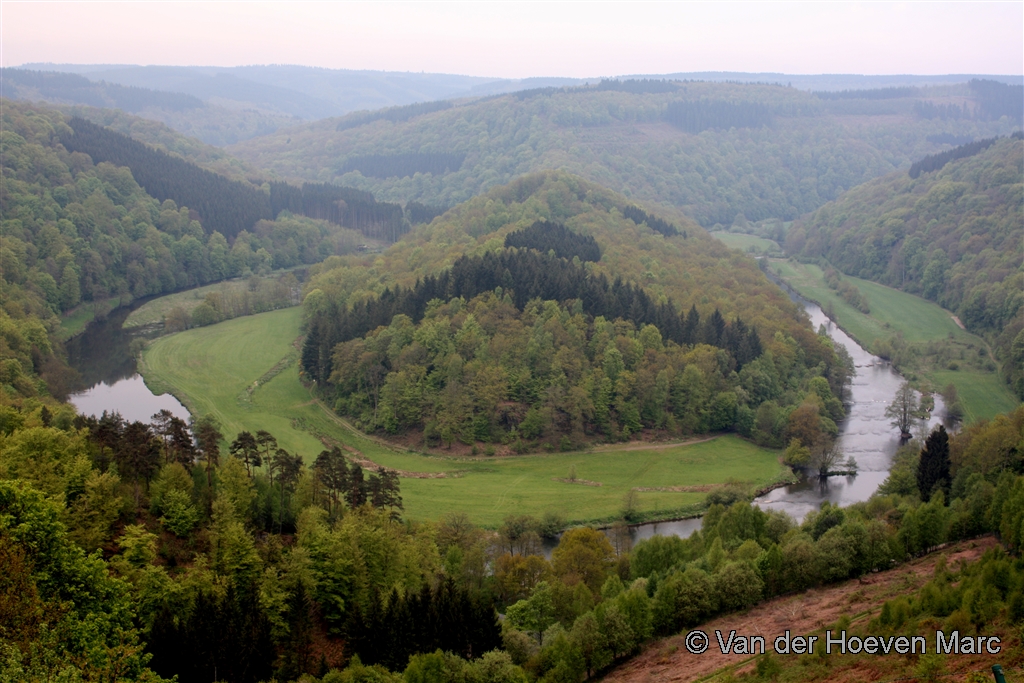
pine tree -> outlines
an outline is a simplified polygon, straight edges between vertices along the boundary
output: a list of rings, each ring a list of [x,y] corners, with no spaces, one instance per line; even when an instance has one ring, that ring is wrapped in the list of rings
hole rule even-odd
[[[917,472],[917,484],[922,500],[929,500],[937,486],[945,492],[947,501],[950,484],[950,457],[949,438],[944,426],[940,425],[928,437],[920,455]]]

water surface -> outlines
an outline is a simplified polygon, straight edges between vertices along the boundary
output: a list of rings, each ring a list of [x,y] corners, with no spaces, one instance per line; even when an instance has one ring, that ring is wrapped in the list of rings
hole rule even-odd
[[[145,302],[139,300],[130,305],[117,309],[104,318],[91,322],[84,332],[68,341],[66,345],[69,363],[80,374],[80,382],[76,392],[69,396],[69,400],[81,414],[99,416],[104,412],[118,412],[125,420],[149,422],[154,414],[163,409],[186,421],[190,418],[187,409],[175,398],[169,394],[155,395],[145,384],[137,370],[135,341],[150,338],[158,334],[159,330],[151,328],[122,329],[122,324],[132,310]]]

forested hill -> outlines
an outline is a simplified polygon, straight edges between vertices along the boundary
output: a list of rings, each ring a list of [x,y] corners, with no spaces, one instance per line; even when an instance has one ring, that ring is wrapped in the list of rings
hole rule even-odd
[[[894,173],[855,188],[794,225],[787,235],[786,251],[807,258],[823,257],[846,274],[877,281],[927,298],[954,312],[968,329],[994,340],[1008,380],[1019,397],[1024,398],[1024,287],[1022,228],[1024,224],[1024,141],[1017,135],[979,144],[962,146],[957,154],[922,161],[919,174]]]
[[[704,226],[731,225],[740,213],[748,220],[772,218],[791,220],[838,197],[843,191],[949,148],[949,140],[971,140],[1009,134],[1017,126],[1016,111],[1005,113],[996,105],[999,93],[1014,87],[983,80],[940,88],[906,88],[879,98],[874,91],[848,92],[842,97],[822,96],[779,85],[633,80],[570,88],[549,87],[413,110],[407,107],[320,121],[243,142],[229,149],[241,159],[291,179],[334,182],[372,191],[381,200],[451,206],[523,174],[545,169],[562,169],[620,191],[651,206],[677,207]]]
[[[282,213],[273,221],[270,212],[248,216],[237,232],[226,235],[192,209],[195,205],[149,194],[120,157],[91,156],[61,143],[76,136],[65,116],[56,111],[3,100],[0,145],[4,189],[0,195],[0,288],[0,396],[15,403],[50,393],[59,396],[71,389],[72,378],[60,354],[60,314],[72,314],[78,307],[108,300],[123,302],[225,279],[320,262],[329,256],[354,252],[365,236],[332,223]],[[212,197],[222,187],[238,188],[240,195],[270,201],[260,189],[220,177],[109,131],[109,135],[169,164],[188,170],[194,198]],[[138,179],[176,180],[140,173]]]
[[[790,436],[814,444],[831,432],[844,411],[838,398],[849,370],[827,339],[814,334],[800,310],[760,272],[754,262],[724,248],[693,223],[676,215],[654,216],[622,196],[566,173],[531,174],[450,210],[428,226],[419,227],[374,260],[332,259],[315,268],[304,301],[310,325],[302,356],[302,370],[339,412],[348,414],[366,429],[421,433],[426,446],[479,441],[505,444],[517,450],[581,443],[589,438],[618,439],[645,428],[687,434],[734,429],[765,444],[782,445]],[[630,217],[642,214],[659,227],[674,226],[670,236]]]

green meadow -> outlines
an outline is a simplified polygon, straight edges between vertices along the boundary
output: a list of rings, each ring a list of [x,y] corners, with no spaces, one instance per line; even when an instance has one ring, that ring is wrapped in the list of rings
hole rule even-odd
[[[449,512],[465,512],[477,524],[496,528],[508,514],[559,512],[568,522],[611,522],[620,517],[630,490],[710,486],[736,481],[760,488],[788,478],[790,472],[779,463],[779,454],[730,435],[684,444],[629,444],[583,452],[496,457],[458,458],[424,454],[392,447],[354,431],[314,399],[298,379],[296,343],[300,335],[301,309],[297,307],[241,318],[160,338],[144,350],[143,373],[151,389],[173,393],[195,415],[215,414],[229,440],[240,431],[264,429],[274,434],[283,448],[302,455],[308,466],[323,447],[324,439],[354,448],[376,463],[403,471],[402,489],[407,517],[420,520],[435,519]],[[634,508],[643,518],[669,518],[702,512],[706,493],[700,491],[639,490],[635,495]],[[561,482],[575,472],[576,483]]]
[[[781,254],[782,250],[775,241],[765,238],[750,234],[734,233],[721,231],[709,233],[714,237],[722,242],[731,249],[738,249],[745,252],[754,252],[768,254]]]
[[[930,301],[874,282],[844,275],[843,279],[853,284],[868,301],[870,312],[866,315],[848,304],[826,284],[823,271],[817,265],[772,259],[770,267],[797,292],[825,307],[831,305],[839,325],[869,351],[876,341],[884,341],[901,332],[907,342],[918,346],[921,352],[918,362],[911,368],[905,368],[905,374],[918,373],[937,391],[951,383],[956,387],[968,423],[987,418],[1015,409],[1017,402],[996,371],[988,369],[978,362],[979,350],[984,350],[985,358],[989,357],[985,340],[960,328],[950,312]],[[928,346],[946,345],[967,360],[957,357],[954,370],[949,362],[940,363],[928,357]]]

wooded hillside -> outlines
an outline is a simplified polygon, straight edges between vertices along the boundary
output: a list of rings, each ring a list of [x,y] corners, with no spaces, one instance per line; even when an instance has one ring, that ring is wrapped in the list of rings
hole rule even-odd
[[[403,116],[329,119],[240,143],[230,149],[241,158],[290,179],[336,182],[372,191],[380,200],[452,206],[525,173],[560,168],[624,193],[650,206],[675,206],[704,226],[731,225],[740,213],[750,221],[771,218],[791,220],[838,197],[843,191],[948,147],[935,135],[976,139],[1008,134],[1016,124],[1016,113],[982,106],[992,98],[970,84],[937,88],[905,88],[879,100],[872,91],[849,91],[843,98],[829,99],[779,85],[635,80],[572,88],[541,88],[476,100],[457,100],[452,107],[402,111]],[[465,157],[461,165],[410,164],[418,155]],[[957,106],[958,116],[941,116],[915,107],[924,102],[934,107]]]
[[[490,441],[528,448],[539,443],[575,443],[592,436],[616,439],[647,428],[687,433],[734,429],[763,443],[781,445],[793,436],[810,445],[833,431],[844,410],[837,398],[850,373],[827,339],[813,334],[799,310],[746,259],[724,249],[691,222],[669,237],[624,215],[645,216],[661,227],[663,223],[622,197],[571,175],[551,173],[528,176],[458,207],[392,246],[374,262],[332,259],[315,269],[304,300],[310,323],[301,365],[339,411],[357,418],[367,429],[422,430],[427,444]]]
[[[794,225],[785,239],[787,252],[806,258],[824,257],[839,270],[923,296],[954,312],[968,329],[994,341],[1007,378],[1018,397],[1024,397],[1024,287],[1022,227],[1024,219],[1024,140],[1016,136],[998,139],[986,146],[964,145],[959,158],[939,159],[925,165],[914,178],[906,173],[895,173],[855,188]]]

